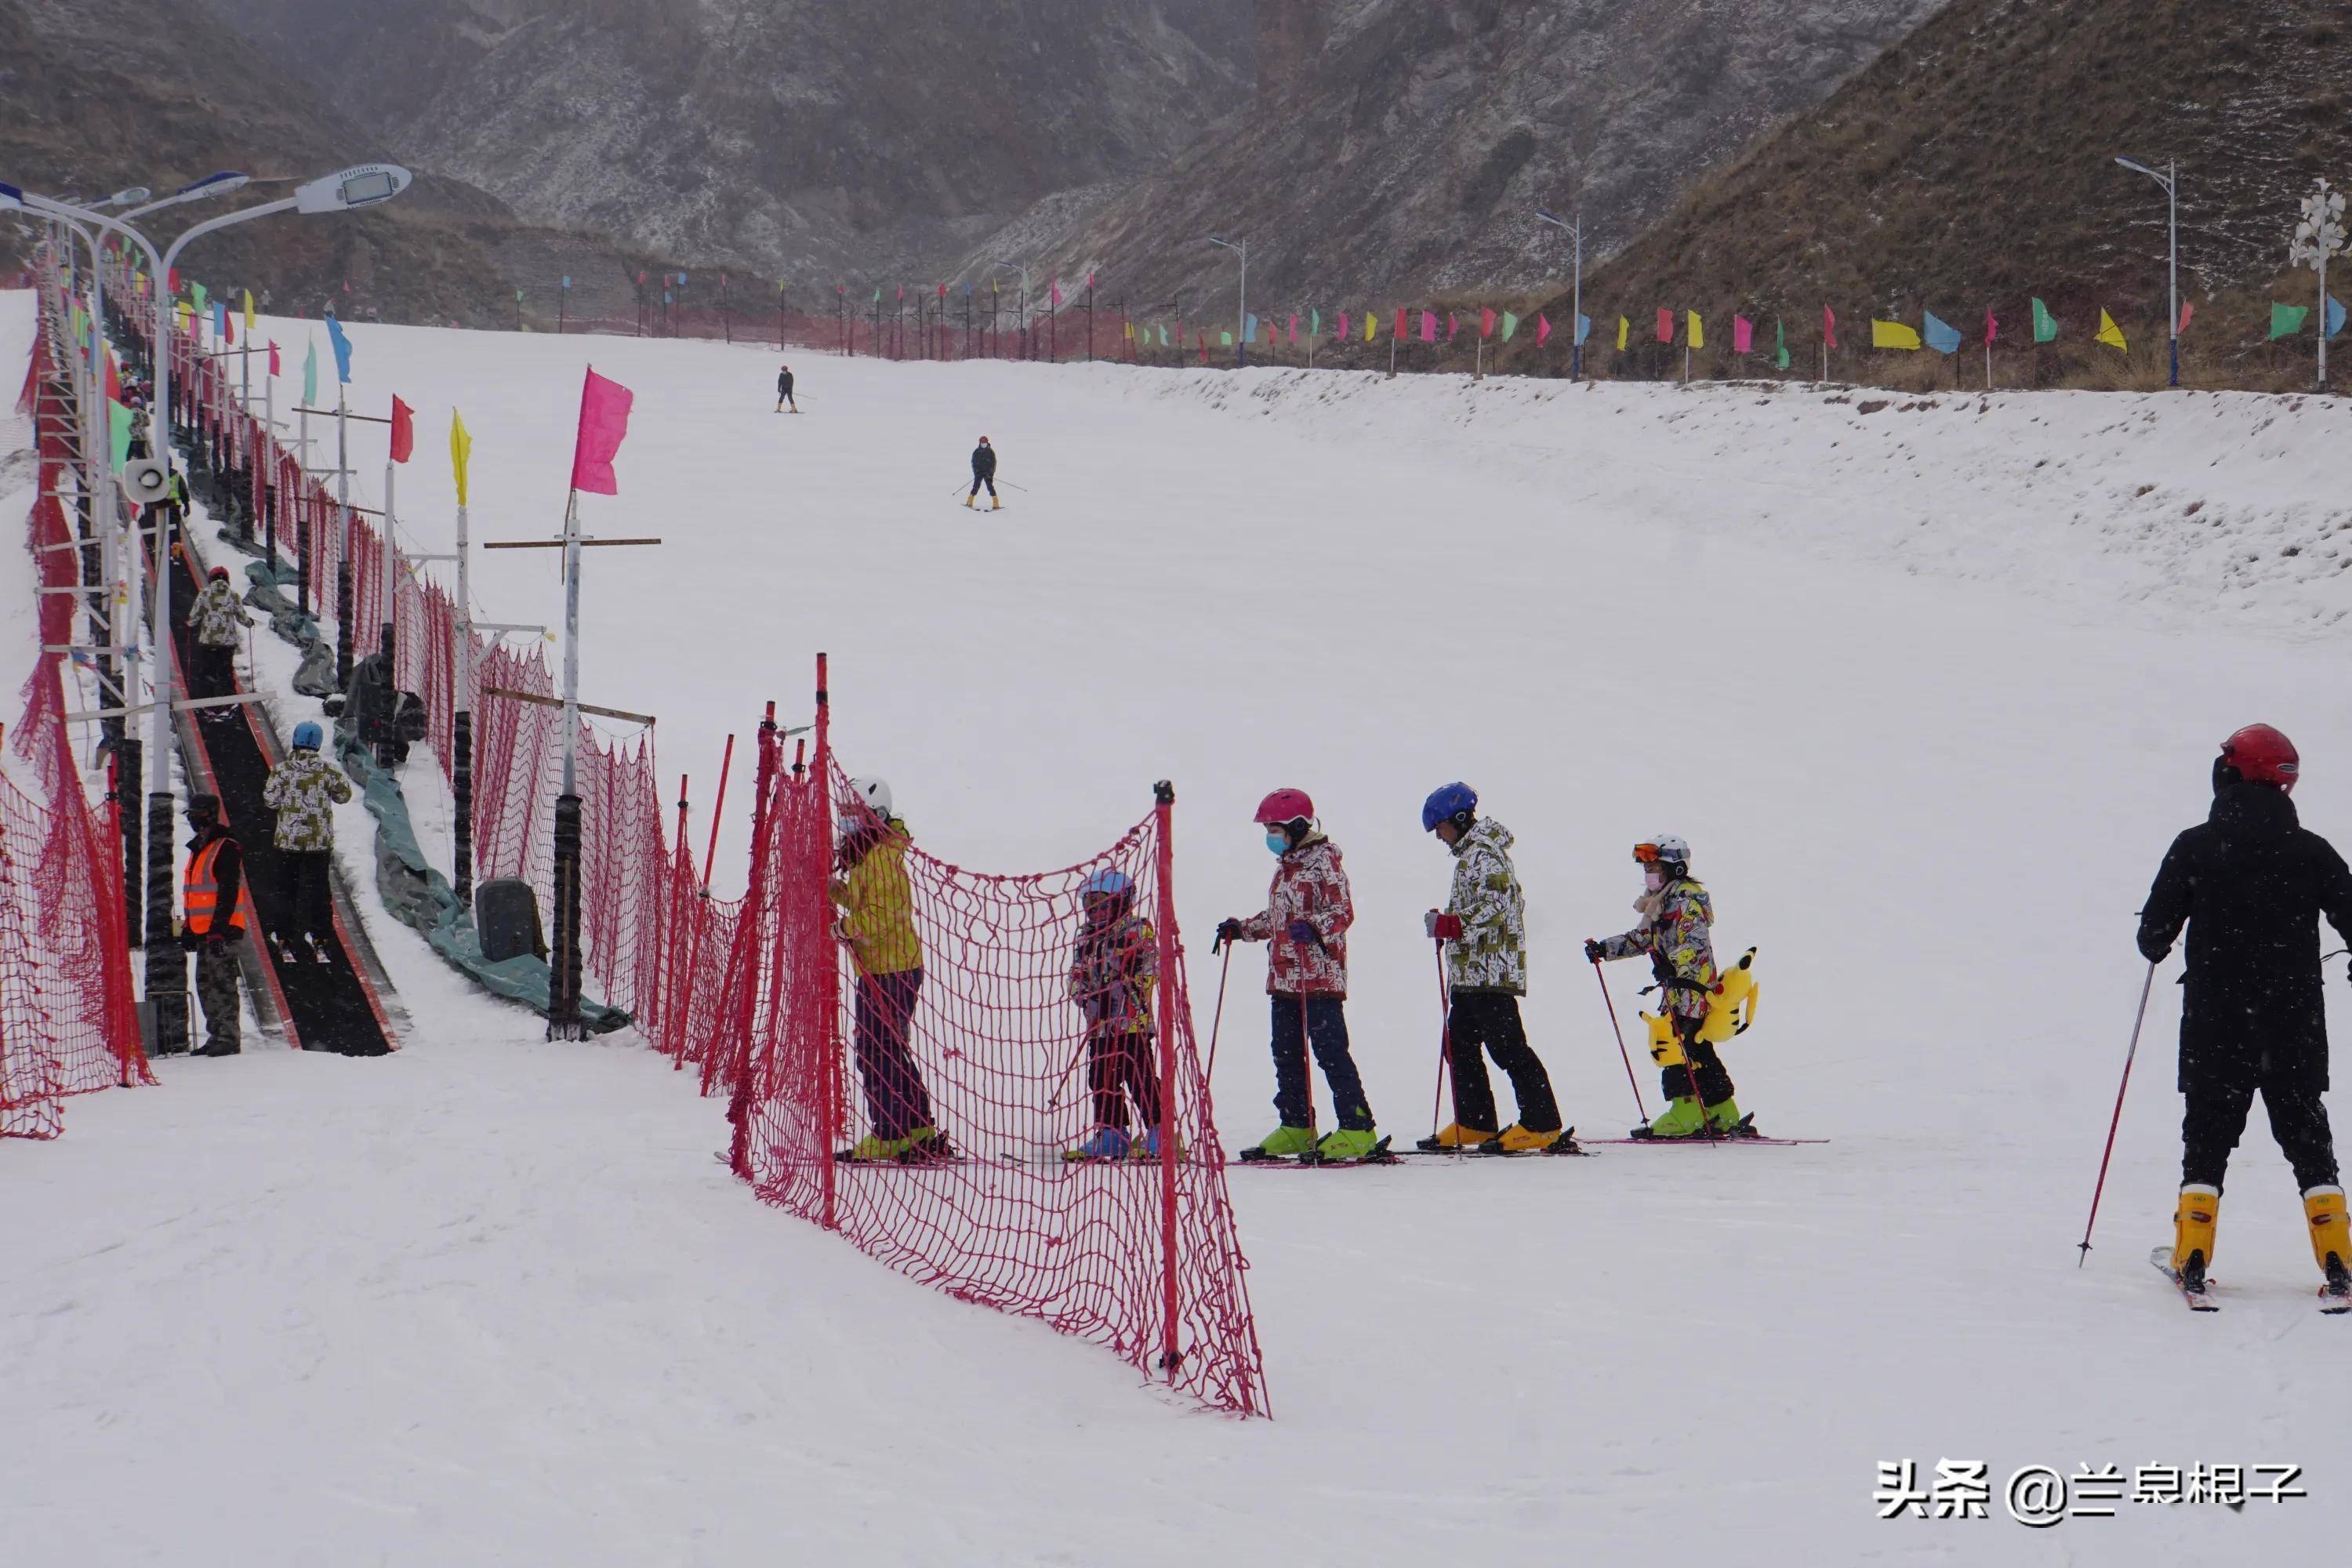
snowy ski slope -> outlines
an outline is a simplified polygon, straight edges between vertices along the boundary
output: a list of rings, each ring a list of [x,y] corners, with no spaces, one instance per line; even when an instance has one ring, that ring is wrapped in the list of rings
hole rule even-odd
[[[2124,1563],[2254,1560],[2336,1542],[2352,1489],[2342,1322],[2320,1320],[2292,1180],[2258,1124],[2236,1163],[2216,1262],[2228,1309],[2193,1321],[2143,1260],[2168,1236],[2176,1163],[2172,969],[2158,986],[2095,1250],[2077,1271],[2078,1236],[2141,976],[2132,918],[2168,836],[2202,813],[2213,742],[2260,718],[2302,743],[2305,821],[2352,840],[2352,731],[2342,700],[2340,407],[2236,397],[2001,396],[1872,410],[1812,393],[793,359],[806,414],[772,414],[775,354],[744,347],[355,327],[355,407],[405,397],[423,425],[398,496],[415,548],[446,549],[454,501],[442,442],[453,403],[473,433],[477,539],[555,531],[583,360],[638,394],[617,497],[583,502],[590,530],[667,542],[590,559],[583,696],[659,715],[663,762],[707,810],[723,735],[750,739],[762,699],[804,721],[814,650],[828,649],[844,762],[888,777],[919,838],[956,863],[1007,871],[1068,863],[1143,813],[1154,777],[1176,780],[1179,898],[1206,1040],[1215,919],[1256,909],[1270,868],[1249,808],[1276,783],[1310,789],[1356,879],[1352,1024],[1375,1110],[1401,1140],[1427,1130],[1437,1007],[1420,912],[1444,897],[1449,861],[1417,828],[1421,795],[1459,775],[1517,833],[1534,946],[1528,1019],[1573,1122],[1614,1135],[1634,1110],[1578,939],[1630,924],[1634,838],[1681,832],[1717,900],[1720,946],[1761,945],[1762,1021],[1726,1056],[1761,1125],[1818,1148],[1605,1150],[1595,1159],[1233,1176],[1277,1420],[1238,1425],[1161,1401],[1101,1352],[927,1292],[755,1202],[714,1163],[721,1114],[628,1038],[564,1048],[383,945],[418,1027],[388,1062],[248,1056],[166,1068],[163,1089],[79,1100],[59,1143],[0,1149],[9,1263],[0,1270],[0,1504],[10,1561],[131,1563],[1380,1562],[1446,1556],[1634,1562]],[[2137,1505],[2036,1531],[2006,1519],[1997,1486],[2019,1467],[2300,1463],[2310,1498],[2245,1507]],[[1260,952],[1234,960],[1214,1079],[1229,1142],[1270,1126]],[[1990,1520],[1877,1520],[1877,1462],[1983,1459],[1997,1483]],[[489,555],[475,578],[487,616],[553,622],[561,601],[546,558]],[[1001,447],[1007,510],[976,517],[957,504],[977,434]],[[740,888],[744,825],[730,805],[719,890]],[[383,437],[353,427],[372,505]],[[273,322],[292,369],[310,327]],[[1610,973],[1628,1024],[1641,974]]]

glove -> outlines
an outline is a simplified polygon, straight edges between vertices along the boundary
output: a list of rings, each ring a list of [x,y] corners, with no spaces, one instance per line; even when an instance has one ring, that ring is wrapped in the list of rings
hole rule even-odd
[[[1216,928],[1215,936],[1219,943],[1234,942],[1242,939],[1244,923],[1237,918],[1227,918],[1220,921]]]
[[[1604,945],[1599,941],[1588,938],[1583,944],[1585,956],[1589,963],[1597,964],[1604,961],[1606,956]]]
[[[1462,937],[1464,930],[1460,918],[1454,914],[1432,911],[1424,916],[1425,932],[1437,941],[1456,941]]]
[[[1312,942],[1320,947],[1322,942],[1316,929],[1310,921],[1299,918],[1289,923],[1286,932],[1292,942],[1302,945]]]

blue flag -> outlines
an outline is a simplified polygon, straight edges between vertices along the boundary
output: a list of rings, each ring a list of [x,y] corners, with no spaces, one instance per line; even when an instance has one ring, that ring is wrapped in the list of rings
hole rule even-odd
[[[2347,311],[2345,307],[2332,297],[2326,299],[2326,336],[2332,341],[2343,331],[2347,322]]]
[[[326,325],[331,341],[331,346],[336,362],[339,382],[347,385],[351,381],[352,345],[336,317],[330,315],[326,317]]]
[[[226,301],[216,300],[212,302],[213,330],[216,341],[226,340]]]
[[[1591,333],[1592,322],[1590,317],[1580,313],[1577,317],[1574,342],[1578,346],[1587,341]]]
[[[1246,317],[1244,331],[1244,341],[1253,342],[1256,340],[1258,329],[1258,318],[1253,313]]]
[[[1935,352],[1949,355],[1960,347],[1961,336],[1958,331],[1937,318],[1931,312],[1924,312],[1925,327],[1924,336],[1927,346]]]
[[[562,275],[561,284],[562,288],[568,290],[571,285],[571,280],[568,275]]]

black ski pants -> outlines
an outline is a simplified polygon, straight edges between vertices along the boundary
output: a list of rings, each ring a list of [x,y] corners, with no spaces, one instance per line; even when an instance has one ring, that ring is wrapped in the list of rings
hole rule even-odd
[[[298,939],[310,945],[318,956],[331,952],[335,942],[331,908],[331,850],[277,850],[277,859],[282,868],[290,916],[285,935],[289,943]]]
[[[1562,1122],[1545,1067],[1527,1041],[1517,996],[1500,990],[1454,990],[1448,1020],[1448,1044],[1454,1120],[1465,1127],[1491,1131],[1501,1128],[1485,1058],[1489,1053],[1509,1079],[1518,1104],[1518,1123],[1532,1132],[1557,1131]]]
[[[1668,1100],[1690,1097],[1695,1078],[1701,1103],[1707,1108],[1735,1097],[1734,1083],[1722,1063],[1715,1045],[1696,1038],[1704,1020],[1677,1017],[1675,1022],[1689,1065],[1661,1068],[1661,1093]]]
[[[1310,1088],[1307,1074],[1308,1041],[1328,1085],[1341,1130],[1370,1131],[1375,1124],[1351,1054],[1342,997],[1327,995],[1300,996],[1277,994],[1271,996],[1271,1043],[1276,1075],[1276,1108],[1282,1126],[1310,1126]]]
[[[2284,1087],[2257,1077],[2195,1082],[2187,1089],[2183,1130],[2183,1184],[2208,1184],[2221,1190],[2228,1162],[2243,1131],[2258,1088],[2265,1103],[2273,1137],[2292,1165],[2298,1190],[2338,1184],[2338,1170],[2326,1111],[2317,1090]]]
[[[1161,1119],[1161,1095],[1153,1037],[1147,1031],[1115,1032],[1098,1029],[1089,1034],[1087,1044],[1087,1070],[1095,1125],[1125,1131],[1129,1129],[1129,1104],[1132,1100],[1138,1131],[1158,1128]]]
[[[998,495],[994,486],[992,474],[984,474],[975,473],[968,499],[976,498],[983,483],[993,500]]]
[[[860,977],[857,983],[855,1013],[855,1056],[872,1131],[885,1139],[904,1139],[918,1128],[936,1126],[931,1102],[908,1042],[911,1021],[924,973],[920,969]]]

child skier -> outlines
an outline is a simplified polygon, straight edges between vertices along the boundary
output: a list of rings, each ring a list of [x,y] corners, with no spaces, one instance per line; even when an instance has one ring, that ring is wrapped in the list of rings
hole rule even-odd
[[[1671,1019],[1687,1062],[1661,1069],[1661,1092],[1669,1103],[1653,1122],[1632,1132],[1635,1138],[1683,1138],[1742,1134],[1748,1129],[1734,1098],[1734,1085],[1713,1044],[1697,1038],[1718,980],[1711,942],[1712,905],[1706,889],[1689,875],[1689,847],[1680,837],[1667,834],[1635,845],[1633,858],[1644,869],[1644,892],[1633,906],[1643,920],[1633,931],[1603,940],[1587,940],[1584,954],[1594,964],[1636,954],[1648,954],[1662,994],[1662,1011]]]
[[[794,376],[787,363],[781,368],[778,378],[778,395],[777,411],[784,412],[789,404],[791,413],[797,414],[797,405],[793,396]]]
[[[1571,1152],[1546,1069],[1527,1041],[1518,1000],[1526,989],[1524,897],[1508,853],[1514,836],[1492,817],[1478,816],[1476,792],[1458,781],[1434,790],[1423,805],[1422,825],[1450,849],[1455,859],[1447,908],[1425,915],[1425,932],[1443,944],[1449,997],[1447,1037],[1454,1121],[1419,1145],[1425,1150],[1483,1146],[1501,1152]],[[1518,1122],[1502,1131],[1484,1057],[1488,1050],[1510,1078],[1520,1112]]]
[[[904,859],[911,839],[905,824],[893,815],[890,790],[882,779],[855,779],[848,785],[854,801],[846,814],[829,895],[842,910],[837,932],[856,963],[855,1055],[871,1131],[835,1158],[856,1163],[895,1160],[911,1163],[952,1158],[953,1150],[935,1126],[931,1101],[908,1040],[923,977],[923,957]]]
[[[268,774],[263,789],[263,803],[276,814],[274,839],[289,918],[278,934],[278,951],[288,962],[331,963],[338,945],[332,916],[331,872],[334,837],[333,807],[352,800],[352,790],[340,765],[320,755],[324,735],[318,722],[306,721],[294,726],[289,756]]]
[[[1159,1157],[1162,1100],[1150,995],[1157,973],[1156,931],[1135,909],[1135,885],[1127,874],[1108,867],[1090,875],[1081,888],[1083,923],[1073,951],[1068,987],[1084,1017],[1088,1083],[1095,1127],[1084,1142],[1063,1156],[1070,1162]],[[1139,1130],[1131,1135],[1127,1108],[1131,1099]]]
[[[2258,1089],[2303,1197],[2311,1242],[2333,1310],[2352,1309],[2352,1247],[2347,1244],[2346,1203],[2322,1093],[2328,1086],[2328,1055],[2317,925],[2323,913],[2340,937],[2352,942],[2352,869],[2324,838],[2302,827],[2289,796],[2299,776],[2299,755],[2283,732],[2258,723],[2225,740],[2212,768],[2213,801],[2207,822],[2179,834],[2162,862],[2141,915],[2137,945],[2151,965],[2163,961],[2185,923],[2188,933],[2178,1084],[2185,1097],[2183,1171],[2171,1262],[2183,1290],[2201,1296],[2212,1255],[2222,1178]]]
[[[971,489],[967,497],[966,507],[972,507],[980,489],[985,483],[992,499],[992,510],[1002,507],[993,481],[997,468],[997,453],[985,435],[978,437],[978,443],[971,456],[971,465],[973,477]]]
[[[240,602],[226,566],[214,565],[208,570],[206,584],[191,605],[189,618],[195,646],[194,684],[198,697],[229,696],[235,686],[234,655],[242,639],[243,629],[254,624]],[[235,716],[234,709],[224,707],[210,710],[204,717],[214,723]]]
[[[1384,1141],[1380,1138],[1351,1055],[1344,1012],[1346,990],[1346,933],[1353,921],[1350,891],[1339,851],[1316,826],[1314,804],[1304,791],[1284,788],[1265,796],[1254,818],[1265,830],[1267,848],[1278,858],[1265,910],[1247,920],[1227,919],[1217,927],[1219,941],[1271,942],[1267,989],[1271,1001],[1271,1045],[1277,1077],[1276,1105],[1281,1125],[1242,1158],[1257,1160],[1295,1156],[1322,1162],[1358,1160],[1374,1154]],[[1332,1094],[1339,1129],[1318,1141],[1313,1130],[1307,1059],[1310,1043]]]

